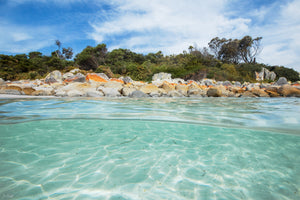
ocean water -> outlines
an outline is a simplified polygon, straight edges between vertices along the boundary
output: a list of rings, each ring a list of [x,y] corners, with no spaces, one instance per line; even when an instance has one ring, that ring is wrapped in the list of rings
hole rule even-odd
[[[57,99],[0,99],[0,200],[15,199],[71,199],[104,199],[113,200],[136,199],[244,199],[266,200],[300,199],[300,98],[209,98],[191,99],[187,98],[133,99],[120,98],[112,99],[101,99],[85,98],[69,99],[59,98]]]

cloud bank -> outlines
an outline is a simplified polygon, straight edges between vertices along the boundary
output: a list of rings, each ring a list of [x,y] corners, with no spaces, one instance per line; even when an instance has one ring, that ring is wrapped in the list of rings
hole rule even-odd
[[[94,0],[89,1],[79,0],[6,0],[0,3],[0,12],[4,13],[0,19],[0,52],[7,53],[26,53],[54,47],[54,40],[58,39],[76,49],[76,54],[88,45],[100,43],[106,43],[110,50],[117,48],[127,48],[140,53],[156,52],[162,50],[164,54],[176,54],[188,49],[191,44],[200,47],[205,47],[210,40],[215,37],[238,38],[248,35],[255,37],[262,36],[263,49],[257,61],[271,65],[281,65],[294,68],[300,72],[300,53],[300,0],[256,1],[230,0],[212,0],[208,1],[202,0],[197,1],[191,0],[104,0],[100,1]],[[42,14],[46,15],[41,20],[36,17],[40,8],[44,9]],[[23,21],[23,15],[29,19],[34,16],[32,21]],[[32,14],[25,11],[32,8]]]
[[[299,29],[300,25],[299,19],[300,1],[296,0],[292,1],[275,1],[266,5],[262,4],[250,9],[248,4],[240,5],[241,0],[221,0],[199,1],[188,0],[184,1],[178,0],[167,0],[163,1],[155,0],[127,0],[121,1],[113,0],[111,2],[114,7],[113,11],[109,13],[99,13],[98,18],[90,23],[94,30],[87,35],[97,42],[111,43],[111,49],[122,47],[131,49],[140,52],[154,52],[161,50],[167,54],[179,53],[188,48],[188,46],[196,44],[200,47],[206,46],[209,41],[216,36],[230,38],[241,38],[246,35],[250,35],[254,37],[263,36],[263,50],[258,60],[267,64],[274,65],[283,65],[287,67],[292,67],[300,71],[300,59],[297,55],[300,50],[300,33]],[[238,11],[231,9],[239,5]]]
[[[178,53],[182,51],[195,43],[201,46],[207,45],[207,41],[219,35],[222,35],[230,31],[234,35],[247,32],[249,19],[239,18],[230,19],[224,16],[225,8],[226,1],[221,0],[199,1],[188,0],[184,1],[178,0],[167,0],[163,1],[155,0],[148,0],[142,1],[136,0],[126,1],[112,1],[115,8],[113,13],[109,16],[108,20],[103,22],[101,15],[100,20],[92,22],[93,32],[89,34],[91,38],[98,42],[115,41],[112,48],[119,47],[124,47],[145,52],[162,50],[166,53]],[[125,34],[128,37],[121,37]]]

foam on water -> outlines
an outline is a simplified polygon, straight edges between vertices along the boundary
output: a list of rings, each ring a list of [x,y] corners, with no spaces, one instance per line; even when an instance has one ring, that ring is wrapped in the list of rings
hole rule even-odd
[[[0,199],[146,199],[300,199],[300,156],[299,115],[300,100],[296,99],[244,99],[207,99],[150,99],[141,100],[115,99],[98,101],[94,99],[68,100],[57,99],[47,100],[23,100],[13,101],[3,100],[0,109],[1,122],[0,127]]]

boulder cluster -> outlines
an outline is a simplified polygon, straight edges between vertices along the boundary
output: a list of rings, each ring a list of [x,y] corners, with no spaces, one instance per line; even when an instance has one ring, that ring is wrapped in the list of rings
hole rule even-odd
[[[135,98],[148,97],[300,97],[300,86],[299,82],[292,84],[287,81],[283,76],[276,82],[271,84],[257,83],[245,83],[225,81],[223,82],[210,79],[205,79],[198,81],[178,79],[172,79],[170,74],[164,73],[154,74],[152,82],[148,83],[140,81],[133,81],[130,77],[110,78],[103,73],[89,73],[85,75],[81,73],[79,69],[74,69],[64,74],[59,71],[54,71],[48,74],[45,79],[32,81],[28,80],[23,80],[11,82],[0,79],[0,94],[26,95],[41,96],[74,97],[131,97]]]

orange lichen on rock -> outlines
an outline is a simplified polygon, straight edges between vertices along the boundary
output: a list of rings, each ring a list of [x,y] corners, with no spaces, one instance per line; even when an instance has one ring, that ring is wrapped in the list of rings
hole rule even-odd
[[[118,82],[124,84],[124,81],[119,79],[113,78],[111,78],[110,81],[113,81]]]
[[[105,80],[105,79],[101,77],[96,74],[87,74],[86,76],[86,80],[89,81],[91,80],[97,82],[107,82],[107,80]]]
[[[188,85],[193,84],[191,83],[197,84],[195,81],[191,80],[188,80],[190,81],[186,84]]]
[[[66,79],[62,82],[64,83],[68,83],[72,82],[77,79],[79,78],[77,77],[75,77],[73,78]]]
[[[176,86],[178,84],[174,83],[171,83],[167,81],[164,81],[163,84],[168,84],[169,85]]]

